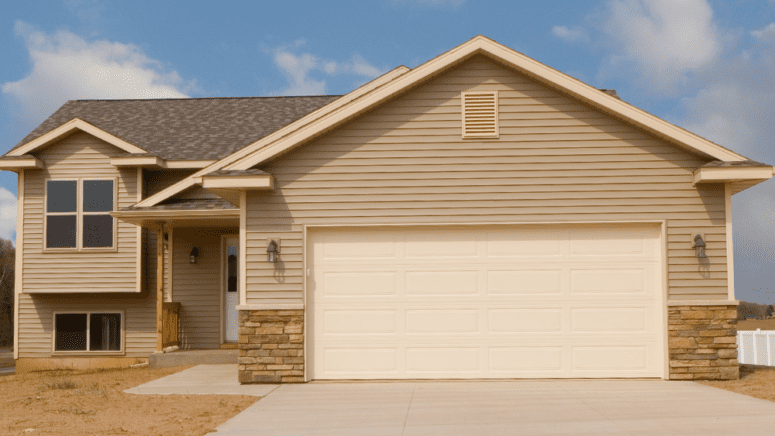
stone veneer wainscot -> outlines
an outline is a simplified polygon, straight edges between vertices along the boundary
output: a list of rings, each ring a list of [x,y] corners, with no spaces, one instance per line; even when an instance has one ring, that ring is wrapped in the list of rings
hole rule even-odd
[[[735,305],[705,306],[688,306],[670,306],[668,312],[668,322],[670,370],[669,379],[674,380],[733,380],[739,378],[739,369],[736,336],[737,309]]]
[[[304,381],[304,366],[303,333],[304,310],[245,310],[239,312],[239,350],[238,371],[240,383],[292,383]]]

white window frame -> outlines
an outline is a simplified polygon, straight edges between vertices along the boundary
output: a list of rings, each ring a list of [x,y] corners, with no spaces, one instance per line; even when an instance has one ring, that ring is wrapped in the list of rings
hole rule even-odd
[[[45,252],[113,252],[117,251],[117,234],[118,220],[112,217],[113,227],[113,238],[111,247],[83,247],[83,217],[86,215],[105,215],[107,212],[83,212],[83,181],[113,181],[113,211],[117,209],[118,193],[118,177],[85,177],[83,178],[48,178],[44,180],[43,221],[43,248]],[[55,212],[49,213],[47,209],[48,201],[48,181],[76,181],[76,247],[48,247],[47,243],[48,225],[47,227],[48,216],[66,216],[73,215],[73,212]]]
[[[126,325],[125,312],[122,310],[70,310],[68,311],[54,311],[52,317],[52,354],[59,355],[72,355],[77,354],[100,355],[125,355],[125,339]],[[119,314],[121,322],[120,337],[121,342],[120,346],[120,350],[89,350],[90,346],[90,330],[91,314]],[[56,317],[60,314],[85,314],[87,318],[86,331],[86,350],[56,350]]]

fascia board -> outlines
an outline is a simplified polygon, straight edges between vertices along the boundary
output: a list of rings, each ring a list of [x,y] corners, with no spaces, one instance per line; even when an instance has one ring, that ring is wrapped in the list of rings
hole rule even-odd
[[[20,159],[12,159],[4,160],[0,157],[0,170],[18,171],[25,169],[44,169],[44,163],[40,159],[33,157],[28,158]]]
[[[18,156],[26,154],[70,134],[77,129],[89,134],[130,153],[147,153],[147,151],[131,144],[97,127],[78,118],[74,118],[68,122],[8,153],[8,156]]]
[[[153,206],[166,199],[196,184],[195,179],[211,172],[219,170],[251,153],[256,149],[262,147],[265,143],[274,141],[317,119],[324,114],[348,104],[375,90],[395,80],[410,71],[406,66],[400,66],[322,107],[281,129],[256,142],[245,147],[197,172],[175,184],[149,197],[136,205],[140,207],[146,207]]]
[[[157,156],[130,156],[128,157],[119,157],[111,158],[110,162],[112,166],[119,167],[143,167],[166,168],[166,164],[165,160]]]
[[[213,209],[211,210],[157,210],[149,211],[145,210],[129,211],[113,211],[109,214],[117,219],[128,218],[142,218],[151,219],[158,218],[165,219],[169,218],[182,219],[190,219],[214,217],[239,217],[239,209]]]
[[[772,178],[775,173],[775,167],[768,166],[764,167],[759,167],[737,168],[731,167],[699,168],[693,172],[693,184],[710,183],[718,183],[728,181],[751,180],[759,180],[764,181]]]
[[[206,175],[202,177],[202,187],[206,189],[225,189],[248,190],[274,190],[274,179],[271,175],[255,176],[208,176]]]
[[[182,160],[166,160],[166,169],[200,169],[205,168],[217,162],[216,160],[194,160],[190,161]]]

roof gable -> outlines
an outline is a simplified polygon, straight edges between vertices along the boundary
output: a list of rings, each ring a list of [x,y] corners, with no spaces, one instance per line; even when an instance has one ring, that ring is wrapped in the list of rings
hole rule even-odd
[[[21,156],[32,152],[48,145],[77,131],[83,131],[129,153],[146,153],[146,151],[79,118],[74,118],[69,121],[29,142],[23,144],[11,150],[7,155],[10,156]]]
[[[276,157],[310,140],[345,123],[402,93],[438,75],[473,56],[483,55],[564,94],[648,132],[672,144],[705,158],[726,161],[745,161],[744,157],[658,118],[619,99],[545,65],[483,36],[478,36],[417,67],[376,86],[365,85],[347,96],[360,95],[323,108],[269,135],[230,155],[164,191],[139,203],[138,206],[152,206],[195,183],[194,179],[215,170],[246,170]]]
[[[132,146],[137,150],[129,153],[150,153],[166,160],[218,160],[235,152],[278,129],[340,97],[338,96],[292,97],[207,98],[191,99],[105,100],[84,100],[68,101],[13,148],[8,155],[15,155],[18,150],[60,129],[63,125],[76,118]]]

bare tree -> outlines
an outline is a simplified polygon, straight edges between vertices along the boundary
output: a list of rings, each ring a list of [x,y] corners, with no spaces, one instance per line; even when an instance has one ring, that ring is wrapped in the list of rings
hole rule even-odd
[[[14,292],[15,270],[15,249],[12,242],[8,240],[0,238],[0,346],[5,346],[12,345],[13,339]]]

